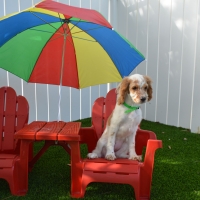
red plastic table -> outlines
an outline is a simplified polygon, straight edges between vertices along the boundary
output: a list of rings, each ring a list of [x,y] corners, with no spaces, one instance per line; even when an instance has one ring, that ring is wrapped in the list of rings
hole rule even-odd
[[[25,187],[28,191],[28,172],[29,168],[28,163],[32,166],[47,149],[49,146],[54,144],[63,146],[67,152],[71,154],[71,193],[76,193],[77,189],[76,184],[72,181],[77,179],[76,174],[77,169],[75,167],[78,161],[80,161],[80,148],[79,143],[80,139],[79,132],[81,126],[81,122],[56,122],[34,121],[16,133],[15,136],[16,139],[21,139],[20,158],[21,167],[24,169],[26,176],[21,177],[21,181],[24,185],[25,182]],[[44,139],[45,143],[44,146],[40,152],[29,162],[29,144],[35,141],[40,141]]]

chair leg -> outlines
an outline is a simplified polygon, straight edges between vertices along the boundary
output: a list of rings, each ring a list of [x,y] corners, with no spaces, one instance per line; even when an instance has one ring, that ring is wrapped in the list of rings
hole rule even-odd
[[[141,199],[140,196],[140,189],[139,184],[137,184],[133,186],[132,184],[132,186],[134,190],[135,194],[135,198],[136,200],[140,200]]]
[[[88,184],[92,182],[91,178],[89,178],[91,177],[84,174],[86,173],[83,173],[81,187],[81,196],[84,197],[86,190]]]
[[[4,168],[2,171],[3,174],[1,174],[1,178],[2,178],[8,182],[10,190],[12,195],[18,195],[18,188],[15,187],[15,183],[13,175],[12,170],[11,168]]]
[[[26,181],[28,178],[28,174],[25,174],[23,170],[21,168],[20,163],[20,159],[18,158],[13,161],[13,164],[12,168],[10,168],[4,169],[5,180],[9,183],[10,190],[12,194],[13,195],[18,196],[22,196],[26,195],[28,188],[28,182]]]

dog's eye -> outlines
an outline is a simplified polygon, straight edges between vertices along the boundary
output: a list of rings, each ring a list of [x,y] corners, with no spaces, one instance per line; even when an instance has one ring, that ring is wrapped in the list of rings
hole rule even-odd
[[[147,90],[147,86],[145,86],[144,90]]]
[[[137,90],[137,86],[135,86],[131,89],[136,90]]]

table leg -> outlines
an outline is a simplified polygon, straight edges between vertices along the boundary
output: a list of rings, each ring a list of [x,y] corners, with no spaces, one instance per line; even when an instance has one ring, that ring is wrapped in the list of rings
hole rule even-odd
[[[82,165],[80,153],[80,146],[78,141],[70,141],[69,144],[71,148],[71,196],[75,198],[78,198],[82,196],[81,185],[82,169]]]
[[[21,188],[26,191],[28,191],[28,169],[29,153],[29,149],[30,143],[33,141],[29,140],[21,140],[20,153],[20,158],[19,165],[21,166],[19,166],[21,170],[19,171],[23,172],[22,174],[18,174],[19,177],[20,175],[20,188]]]

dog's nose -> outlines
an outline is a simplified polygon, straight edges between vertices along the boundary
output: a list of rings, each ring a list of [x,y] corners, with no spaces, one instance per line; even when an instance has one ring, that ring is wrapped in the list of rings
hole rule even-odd
[[[141,100],[142,103],[146,101],[146,97],[142,97]]]

